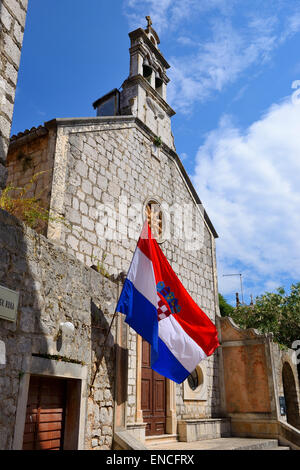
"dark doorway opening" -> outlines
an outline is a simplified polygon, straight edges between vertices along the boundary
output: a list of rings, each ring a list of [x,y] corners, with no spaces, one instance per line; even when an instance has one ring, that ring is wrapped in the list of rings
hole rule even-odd
[[[286,406],[287,422],[295,428],[300,429],[299,403],[298,402],[297,392],[295,379],[292,368],[288,362],[285,362],[283,366],[282,373],[283,386]]]

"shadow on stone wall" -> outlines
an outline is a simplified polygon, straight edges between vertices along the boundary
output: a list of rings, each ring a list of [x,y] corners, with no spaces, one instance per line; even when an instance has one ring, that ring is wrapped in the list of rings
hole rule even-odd
[[[125,403],[127,399],[127,381],[128,359],[128,350],[120,346],[117,342],[116,336],[117,326],[117,314],[114,320],[110,333],[108,334],[111,325],[112,315],[109,322],[107,319],[107,312],[105,312],[95,304],[92,299],[91,304],[91,323],[92,327],[91,334],[91,348],[95,355],[95,366],[101,359],[101,366],[95,377],[95,384],[97,390],[97,382],[102,381],[104,378],[109,380],[109,388],[107,388],[107,395],[111,393],[112,401],[116,400],[117,406]],[[122,380],[117,380],[116,375],[116,361],[120,361],[119,373],[122,374],[124,386],[116,388],[116,384],[115,381],[122,384]],[[106,347],[104,344],[107,336]]]
[[[115,340],[113,333],[116,327],[116,318],[114,321],[112,329],[108,335],[110,324],[105,316],[105,312],[91,300],[91,349],[95,356],[95,365],[96,365],[104,352],[103,358],[101,362],[100,368],[95,379],[99,380],[104,373],[104,367],[107,371],[107,376],[109,383],[110,390],[114,390],[115,371],[112,366],[115,362],[116,351],[114,345]],[[106,345],[104,345],[107,335],[108,334]],[[92,378],[93,376],[93,370],[92,372]]]
[[[54,361],[80,364],[88,367],[88,387],[86,394],[90,394],[90,381],[93,376],[94,366],[101,356],[106,335],[109,329],[118,295],[118,283],[104,277],[82,263],[63,249],[24,225],[6,212],[0,210],[0,285],[19,292],[20,296],[16,323],[0,320],[0,338],[6,344],[7,364],[0,371],[1,400],[0,411],[0,449],[11,449],[13,445],[14,432],[19,391],[25,373],[29,373],[32,356],[48,359],[47,375],[55,375],[53,368]],[[128,352],[115,345],[116,322],[114,322],[105,350],[101,368],[95,379],[95,386],[89,400],[86,434],[86,444],[88,449],[91,438],[99,437],[99,447],[111,448],[115,390],[115,364],[116,356],[125,357],[128,364]],[[60,335],[60,323],[69,322],[74,325],[74,337],[65,341]],[[119,403],[124,403],[127,397],[124,386],[121,394],[117,394]]]
[[[297,394],[296,377],[294,376],[292,368],[288,362],[284,362],[282,372],[282,377],[284,393],[286,405],[287,422],[295,428],[300,429],[299,403]]]
[[[14,217],[4,211],[0,210],[0,285],[20,293],[17,318],[15,323],[0,319],[0,338],[6,345],[6,365],[1,366],[0,375],[0,402],[0,449],[12,449],[16,417],[17,403],[21,378],[24,373],[24,361],[31,360],[31,352],[48,352],[47,340],[43,332],[44,326],[41,321],[41,296],[37,297],[37,292],[40,288],[41,277],[38,267],[38,246],[33,239],[24,235],[24,226]],[[35,266],[34,273],[31,269]]]
[[[212,418],[219,418],[220,416],[220,402],[221,398],[220,396],[219,375],[219,353],[218,349],[214,352],[213,357],[213,368],[214,374],[213,372],[212,391]]]
[[[0,191],[5,188],[8,173],[5,165],[6,153],[6,149],[4,145],[3,144],[3,138],[0,134]]]

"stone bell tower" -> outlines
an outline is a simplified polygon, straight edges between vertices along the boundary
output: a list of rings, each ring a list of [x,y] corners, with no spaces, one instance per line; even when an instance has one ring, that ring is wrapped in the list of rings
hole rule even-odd
[[[146,29],[139,28],[128,34],[131,40],[130,55],[130,74],[127,80],[122,85],[123,89],[120,96],[120,113],[123,115],[133,115],[137,117],[150,128],[154,135],[169,147],[175,150],[173,136],[171,130],[171,118],[175,113],[173,109],[166,103],[167,95],[167,85],[169,81],[166,71],[170,66],[161,53],[158,47],[160,41],[156,32],[152,27],[151,17],[146,17],[148,23]]]

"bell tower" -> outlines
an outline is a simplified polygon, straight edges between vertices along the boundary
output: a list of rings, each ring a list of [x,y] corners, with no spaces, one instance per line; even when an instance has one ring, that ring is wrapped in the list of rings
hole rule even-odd
[[[139,28],[129,33],[131,43],[130,52],[130,71],[128,79],[122,85],[123,89],[120,95],[120,113],[123,115],[134,115],[147,125],[154,134],[164,143],[175,150],[173,136],[171,130],[171,118],[175,113],[173,109],[167,104],[167,85],[170,81],[166,73],[170,66],[163,56],[158,47],[160,40],[157,33],[153,28],[150,16],[146,16],[147,24],[146,29]]]

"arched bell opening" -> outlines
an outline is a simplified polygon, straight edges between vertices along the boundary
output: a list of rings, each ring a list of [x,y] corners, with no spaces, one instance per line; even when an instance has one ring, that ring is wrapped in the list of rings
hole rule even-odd
[[[151,67],[148,59],[147,56],[144,60],[143,65],[143,76],[151,85],[151,78],[153,71],[152,67]]]
[[[155,72],[155,88],[157,92],[158,92],[161,97],[162,95],[163,81],[159,72]]]

